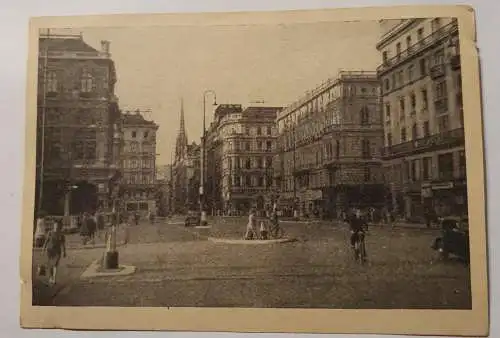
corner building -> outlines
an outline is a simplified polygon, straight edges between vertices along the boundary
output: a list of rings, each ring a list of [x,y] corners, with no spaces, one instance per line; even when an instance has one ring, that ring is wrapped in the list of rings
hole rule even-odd
[[[277,132],[275,124],[276,114],[282,107],[251,106],[244,109],[238,104],[222,104],[217,107],[214,114],[214,121],[211,125],[207,134],[207,147],[208,161],[207,175],[208,197],[212,200],[214,212],[220,211],[233,215],[247,213],[251,207],[255,207],[260,211],[267,207],[271,207],[274,200],[273,167],[273,157],[275,153]]]
[[[36,161],[37,165],[35,210],[42,210],[51,215],[61,215],[68,216],[112,208],[114,198],[111,191],[116,189],[114,181],[119,175],[120,155],[119,124],[120,114],[114,90],[116,79],[115,65],[110,53],[110,42],[102,41],[99,50],[86,43],[81,35],[49,35],[41,34],[39,38],[37,110],[37,138]],[[38,196],[42,188],[41,206]]]
[[[340,217],[342,211],[352,206],[369,207],[383,206],[385,193],[380,150],[383,144],[383,129],[379,101],[379,82],[375,72],[357,71],[344,71],[339,73],[337,78],[329,80],[313,90],[305,96],[279,112],[277,122],[279,132],[278,141],[278,151],[275,157],[275,180],[280,188],[279,203],[285,215],[293,215],[293,211],[297,210],[301,216],[314,216],[326,218]]]
[[[157,210],[156,199],[156,133],[158,129],[158,125],[151,121],[146,120],[138,110],[134,112],[126,112],[122,114],[121,120],[121,124],[123,147],[121,151],[122,171],[122,192],[124,209],[129,212],[137,212],[143,216],[150,212],[154,214]]]
[[[386,178],[391,190],[392,209],[399,215],[410,220],[421,221],[427,211],[434,211],[441,216],[467,213],[466,163],[464,147],[465,140],[464,131],[458,26],[457,20],[452,18],[434,18],[430,19],[381,20],[382,35],[377,47],[382,56],[382,61],[377,70],[382,84],[382,103],[384,114],[385,148],[384,157],[387,174]]]

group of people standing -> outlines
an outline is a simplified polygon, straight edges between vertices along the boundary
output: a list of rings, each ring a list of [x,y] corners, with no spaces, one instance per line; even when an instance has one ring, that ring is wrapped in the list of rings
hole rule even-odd
[[[277,237],[280,231],[278,211],[275,206],[271,211],[267,210],[265,212],[265,219],[261,218],[260,223],[259,231],[257,234],[257,223],[259,219],[257,217],[257,208],[251,208],[249,214],[246,232],[244,237],[246,240],[259,239],[267,240],[271,236],[275,238]]]

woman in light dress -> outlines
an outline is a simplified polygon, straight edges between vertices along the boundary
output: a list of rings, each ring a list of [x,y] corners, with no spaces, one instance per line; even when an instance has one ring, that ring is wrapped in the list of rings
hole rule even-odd
[[[245,239],[250,240],[256,238],[255,224],[256,220],[256,213],[255,208],[252,208],[250,211],[248,220],[247,227],[245,235]]]

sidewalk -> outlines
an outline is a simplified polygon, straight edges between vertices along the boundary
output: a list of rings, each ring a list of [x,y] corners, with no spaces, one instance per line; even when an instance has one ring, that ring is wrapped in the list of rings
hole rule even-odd
[[[110,231],[110,227],[105,229],[101,230],[97,233],[93,244],[91,241],[85,244],[83,244],[82,238],[79,233],[66,234],[65,237],[67,250],[76,249],[87,249],[106,248],[107,243],[105,242],[106,236],[106,232]],[[120,246],[126,244],[129,230],[132,227],[123,225],[117,228],[117,246]],[[34,251],[41,251],[43,248],[33,248]]]

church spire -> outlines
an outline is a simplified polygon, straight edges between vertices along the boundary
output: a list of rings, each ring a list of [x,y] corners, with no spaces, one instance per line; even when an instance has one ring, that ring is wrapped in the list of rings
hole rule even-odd
[[[187,136],[185,128],[184,108],[183,99],[183,98],[181,98],[180,122],[180,126],[176,141],[175,157],[175,161],[177,162],[181,160],[186,156],[187,148]]]

